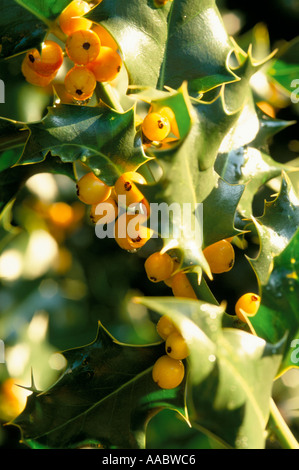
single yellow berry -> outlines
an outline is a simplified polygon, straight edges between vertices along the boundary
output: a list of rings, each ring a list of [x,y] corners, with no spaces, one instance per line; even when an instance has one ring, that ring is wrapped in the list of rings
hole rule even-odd
[[[59,17],[59,24],[61,29],[67,36],[71,35],[74,31],[81,30],[89,30],[92,26],[92,21],[82,17],[90,11],[90,6],[87,2],[79,0],[74,0],[63,10]]]
[[[115,239],[117,243],[121,248],[126,250],[131,251],[141,248],[153,235],[153,231],[145,225],[146,219],[144,216],[125,213],[119,216],[115,224]]]
[[[161,141],[167,137],[170,131],[170,123],[167,117],[161,115],[161,114],[154,112],[150,112],[144,119],[142,125],[142,131],[146,138],[152,141]]]
[[[100,52],[101,44],[100,40],[97,34],[91,30],[77,30],[70,35],[67,39],[66,44],[66,51],[68,56],[75,64],[80,65],[86,65],[91,62],[95,60]]]
[[[132,204],[139,203],[144,199],[144,196],[134,183],[135,182],[145,185],[146,181],[143,176],[136,172],[126,172],[118,178],[115,184],[114,189],[117,196],[126,196],[125,203],[127,207]]]
[[[202,251],[210,267],[212,273],[220,274],[221,273],[227,272],[231,270],[234,264],[235,258],[235,254],[234,249],[230,242],[226,240],[222,240],[207,247]]]
[[[74,66],[66,75],[64,81],[66,91],[76,100],[81,101],[89,99],[92,95],[96,86],[96,81],[94,76],[90,70],[85,67],[81,66]]]
[[[160,109],[159,109],[158,113],[168,119],[171,127],[171,131],[175,136],[179,138],[180,136],[178,127],[175,115],[173,111],[170,107],[164,107]]]
[[[72,207],[68,204],[64,202],[56,202],[51,205],[49,209],[49,218],[52,223],[57,226],[64,228],[66,228],[70,226],[74,219],[74,211]]]
[[[114,221],[117,217],[118,211],[118,207],[114,199],[110,196],[103,202],[96,204],[91,204],[90,217],[91,221],[95,224],[108,224]]]
[[[37,49],[33,49],[26,54],[26,59],[28,64],[34,71],[40,75],[47,76],[52,75],[58,71],[61,66],[63,62],[63,52],[60,46],[56,42],[49,40],[47,40],[42,44],[41,55]]]
[[[236,303],[235,308],[235,312],[239,319],[244,322],[246,323],[246,316],[252,317],[256,314],[259,308],[261,300],[260,296],[254,293],[246,293],[240,297]]]
[[[28,61],[25,56],[25,58],[22,63],[21,68],[22,73],[28,83],[29,83],[36,86],[45,87],[49,85],[55,77],[56,73],[52,75],[46,76],[41,75],[34,71],[28,63]]]
[[[150,281],[155,282],[159,282],[169,278],[172,274],[174,265],[173,260],[167,253],[156,252],[152,254],[146,259],[145,264],[145,270]]]
[[[168,356],[174,359],[179,359],[181,360],[186,358],[189,354],[189,350],[186,342],[182,335],[178,332],[173,332],[167,337],[165,345],[165,350]]]
[[[99,203],[107,200],[110,195],[111,191],[111,187],[107,186],[105,183],[95,176],[93,172],[89,172],[80,178],[80,179],[77,183],[77,194],[80,200],[84,203],[90,205]]]
[[[157,323],[156,328],[157,332],[161,338],[165,340],[172,333],[177,331],[177,329],[172,321],[167,315],[162,315]]]
[[[96,59],[88,64],[88,68],[92,71],[95,77],[98,82],[109,82],[115,79],[119,73],[121,69],[122,64],[122,60],[118,52],[109,47],[102,46],[98,55]]]
[[[184,272],[180,271],[172,276],[171,288],[172,288],[173,295],[176,297],[180,297],[193,299],[197,299],[197,297],[192,286]]]
[[[172,389],[177,387],[183,380],[185,372],[184,364],[181,360],[177,360],[172,358],[167,355],[163,355],[156,361],[153,367],[152,373],[152,377],[159,387],[163,389]]]
[[[119,50],[118,49],[118,45],[117,44],[111,35],[103,26],[99,24],[95,24],[92,29],[98,36],[101,42],[101,46],[109,47],[115,51]]]

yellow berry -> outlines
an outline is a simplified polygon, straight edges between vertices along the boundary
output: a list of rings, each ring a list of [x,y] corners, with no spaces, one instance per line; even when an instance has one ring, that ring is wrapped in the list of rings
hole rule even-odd
[[[36,72],[32,69],[28,63],[26,56],[22,63],[21,68],[22,73],[28,83],[29,83],[36,86],[45,87],[49,85],[55,77],[56,73],[52,75],[46,76],[41,75]]]
[[[91,204],[90,217],[91,221],[95,224],[97,223],[102,224],[108,224],[112,222],[116,219],[118,212],[118,207],[114,199],[110,196],[103,202],[96,204]]]
[[[174,266],[172,258],[166,253],[155,252],[146,259],[145,264],[145,268],[148,278],[153,282],[159,282],[169,278],[173,271],[173,266]]]
[[[37,73],[44,76],[49,76],[57,72],[61,66],[63,62],[63,52],[60,46],[56,42],[49,40],[47,40],[42,44],[41,55],[37,49],[33,49],[26,54],[26,59],[29,66]]]
[[[197,297],[192,286],[187,277],[185,273],[181,271],[173,275],[172,278],[171,286],[173,294],[176,297],[180,297],[193,299],[197,299]]]
[[[132,204],[139,203],[145,198],[142,193],[137,187],[134,183],[134,181],[140,184],[145,184],[146,182],[142,175],[141,175],[136,172],[126,172],[118,178],[115,184],[114,189],[117,196],[126,196],[126,200],[125,203],[127,207]]]
[[[171,131],[175,136],[179,138],[180,136],[177,124],[175,115],[173,111],[170,107],[164,107],[158,110],[159,114],[167,118],[169,121],[171,127]]]
[[[159,387],[163,389],[172,389],[177,387],[183,380],[185,372],[184,364],[181,360],[177,360],[172,358],[167,355],[163,355],[156,361],[153,367],[152,373],[152,377]]]
[[[156,328],[157,332],[161,338],[165,340],[172,333],[177,331],[177,329],[172,321],[168,316],[164,315],[163,316],[162,315],[157,323]]]
[[[182,335],[178,332],[177,331],[172,333],[167,337],[165,345],[165,350],[168,356],[173,358],[174,359],[185,359],[189,354],[189,350],[186,342]]]
[[[95,176],[93,172],[89,172],[80,178],[80,179],[77,183],[77,194],[80,200],[84,203],[90,205],[97,204],[106,200],[110,195],[111,191],[111,187],[107,186],[105,183]]]
[[[147,114],[143,121],[142,126],[142,130],[145,137],[151,141],[161,141],[167,137],[170,131],[170,124],[168,118],[156,112],[152,112]]]
[[[82,17],[89,12],[90,8],[89,4],[87,2],[79,0],[74,0],[63,10],[59,17],[59,24],[61,29],[67,36],[71,35],[74,31],[81,30],[86,30],[90,29],[92,25],[92,21]]]
[[[125,213],[119,216],[115,224],[115,239],[117,243],[121,248],[126,250],[131,251],[141,248],[153,235],[153,231],[144,224],[146,220],[145,216]]]
[[[261,300],[259,295],[258,295],[254,293],[246,293],[240,297],[236,303],[235,308],[235,312],[238,317],[241,321],[246,322],[246,318],[246,315],[250,317],[254,316],[257,312],[259,308]]]
[[[230,242],[226,240],[222,240],[207,247],[202,251],[210,267],[212,273],[220,274],[231,270],[234,264],[235,258],[235,254],[234,249]]]
[[[49,218],[51,222],[55,225],[65,228],[66,228],[72,224],[74,217],[74,212],[72,206],[64,202],[56,202],[51,205],[49,209]]]
[[[85,100],[89,99],[92,95],[96,86],[96,81],[94,76],[91,71],[86,68],[82,66],[75,66],[66,74],[64,82],[67,93],[71,95],[75,99],[79,101]]]
[[[101,44],[100,40],[97,34],[91,30],[77,30],[68,36],[66,43],[66,51],[68,56],[75,64],[80,65],[86,65],[91,62],[95,60],[100,52]]]
[[[102,25],[98,24],[97,24],[93,26],[93,30],[98,36],[101,42],[101,46],[109,47],[115,51],[117,51],[118,47],[117,43],[115,41],[111,35]]]
[[[102,46],[98,55],[96,59],[92,62],[88,64],[88,68],[92,71],[95,77],[98,82],[109,82],[115,79],[119,73],[121,69],[122,64],[122,60],[118,52],[114,50],[110,47]]]

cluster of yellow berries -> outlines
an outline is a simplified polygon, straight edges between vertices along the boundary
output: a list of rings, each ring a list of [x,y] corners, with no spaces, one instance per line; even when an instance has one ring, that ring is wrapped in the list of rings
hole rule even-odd
[[[185,373],[185,367],[183,361],[185,359],[189,356],[189,349],[186,341],[169,317],[163,315],[159,320],[156,326],[157,331],[161,338],[165,340],[165,350],[166,354],[160,357],[155,363],[152,370],[152,377],[159,387],[166,389],[171,389],[177,387],[183,380]],[[241,321],[246,322],[246,317],[254,316],[258,311],[260,304],[260,299],[259,295],[252,293],[246,293],[240,297],[235,306],[235,313]]]
[[[171,389],[177,387],[183,380],[185,373],[185,369],[183,361],[189,354],[188,346],[184,338],[169,317],[163,315],[159,320],[156,326],[158,333],[163,340],[165,340],[165,350],[166,354],[160,357],[155,363],[153,367],[152,374],[153,379],[158,385],[160,387],[164,389]]]
[[[115,221],[114,232],[114,236],[117,243],[122,249],[129,251],[134,251],[143,246],[153,236],[153,231],[145,225],[149,215],[149,205],[146,199],[135,183],[145,184],[146,180],[142,175],[136,172],[126,172],[117,179],[114,186],[108,186],[91,171],[80,178],[77,184],[77,194],[80,200],[84,203],[91,206],[90,211],[90,218],[94,224],[108,224]]]
[[[64,84],[66,92],[73,100],[80,102],[89,100],[93,95],[97,82],[110,82],[116,78],[121,69],[122,63],[117,44],[109,33],[101,25],[95,24],[83,16],[90,10],[90,6],[87,2],[80,0],[74,0],[63,10],[58,19],[60,28],[66,36],[64,51],[59,44],[52,40],[45,40],[42,46],[41,53],[35,48],[27,53],[22,63],[22,72],[28,82],[34,85],[45,87],[51,83],[56,76],[64,61],[65,54],[73,62],[73,66],[69,69],[64,78]]]

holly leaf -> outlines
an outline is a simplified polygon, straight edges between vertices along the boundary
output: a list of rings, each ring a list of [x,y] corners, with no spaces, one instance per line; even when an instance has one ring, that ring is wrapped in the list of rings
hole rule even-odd
[[[12,423],[21,428],[23,440],[32,447],[37,445],[49,448],[77,448],[88,442],[103,448],[144,448],[146,426],[150,417],[163,408],[175,409],[187,420],[184,395],[184,385],[171,390],[161,390],[153,380],[151,374],[153,364],[164,352],[164,343],[142,346],[128,345],[119,342],[108,333],[100,323],[97,335],[93,342],[85,346],[62,352],[67,361],[66,369],[57,382],[42,393],[31,387],[32,394],[28,399],[25,409]]]
[[[244,191],[244,186],[241,184],[229,184],[221,178],[218,178],[217,184],[203,203],[203,240],[204,238],[203,248],[223,239],[231,237],[242,233],[240,230],[236,229],[234,224],[237,207]]]
[[[232,49],[232,46],[226,32],[214,0],[188,0],[183,2],[179,0],[173,0],[158,8],[153,0],[104,0],[86,16],[93,21],[100,23],[112,34],[119,46],[128,71],[130,84],[139,85],[146,85],[161,89],[166,85],[178,89],[184,80],[188,81],[191,87],[197,91],[208,90],[221,84],[235,80],[235,75],[227,68],[227,58]],[[132,48],[132,44],[136,44],[137,48]]]
[[[299,201],[293,190],[291,183],[287,175],[283,174],[280,191],[273,201],[265,202],[264,214],[260,217],[253,219],[260,241],[260,249],[257,258],[249,260],[257,276],[258,282],[263,285],[266,283],[273,268],[273,257],[277,256],[285,249],[299,226]]]
[[[287,43],[281,48],[277,57],[271,64],[266,73],[269,79],[279,86],[283,90],[288,94],[290,94],[295,91],[294,89],[298,87],[299,65],[298,56],[299,58],[299,37],[297,37],[291,41]]]
[[[49,151],[54,155],[59,156],[62,162],[69,163],[79,160],[83,162],[109,185],[113,185],[120,174],[126,171],[134,171],[147,160],[135,131],[135,114],[133,108],[123,113],[119,113],[104,105],[95,107],[60,104],[49,108],[47,114],[40,122],[27,124],[30,131],[30,136],[27,142],[22,156],[18,163],[20,165],[42,162]]]
[[[31,12],[46,23],[57,18],[61,12],[70,2],[69,0],[47,0],[46,2],[43,0],[14,0],[21,6]]]
[[[0,0],[1,15],[0,22],[0,58],[7,58],[14,55],[22,53],[29,49],[36,47],[44,40],[48,27],[42,20],[38,18],[30,11],[15,1],[11,1],[8,8],[6,0]]]
[[[188,375],[186,395],[190,422],[191,426],[200,430],[221,441],[224,446],[235,448],[265,448],[265,430],[268,421],[272,384],[281,361],[283,342],[273,346],[264,340],[244,331],[232,328],[222,328],[224,312],[223,306],[217,306],[198,301],[166,297],[161,298],[149,297],[144,297],[137,299],[140,303],[162,315],[170,317],[187,342],[190,354],[187,359]],[[226,423],[225,429],[222,422]]]
[[[280,176],[282,171],[295,171],[294,167],[276,162],[268,153],[268,141],[278,132],[293,124],[293,121],[286,121],[269,118],[262,114],[256,107],[251,97],[244,107],[238,119],[225,138],[221,145],[220,151],[215,162],[215,169],[220,176],[229,183],[234,185],[239,184],[244,185],[244,191],[239,203],[238,210],[240,217],[244,219],[250,219],[252,212],[252,205],[254,197],[261,186],[267,183],[273,178]]]
[[[297,355],[296,345],[298,347],[299,327],[299,264],[298,260],[299,244],[299,232],[297,223],[297,230],[285,247],[278,255],[274,256],[272,270],[268,279],[261,284],[261,305],[256,315],[250,318],[251,327],[256,334],[267,341],[275,342],[285,338],[285,348],[283,354],[283,359],[277,375],[280,375],[290,368],[297,367],[299,362]]]
[[[22,154],[25,143],[28,137],[28,131],[23,123],[19,123],[5,118],[0,118],[0,172],[14,165],[18,161]]]

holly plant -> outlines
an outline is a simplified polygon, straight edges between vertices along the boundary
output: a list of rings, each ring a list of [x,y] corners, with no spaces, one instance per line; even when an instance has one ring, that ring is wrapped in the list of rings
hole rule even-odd
[[[86,257],[94,258],[93,279],[86,285],[95,292],[103,285],[107,299],[117,293],[125,298],[127,282],[143,277],[144,291],[138,283],[127,308],[144,314],[141,319],[136,316],[132,320],[150,331],[147,341],[122,341],[118,328],[111,332],[104,309],[113,317],[113,300],[97,309],[92,341],[80,342],[55,353],[64,361],[62,370],[44,387],[37,386],[32,363],[31,383],[21,385],[29,393],[24,407],[9,423],[19,430],[21,441],[26,447],[44,449],[92,447],[108,449],[146,449],[151,421],[170,410],[193,435],[206,436],[220,447],[264,449],[274,437],[282,448],[298,448],[296,438],[284,420],[273,398],[273,387],[279,378],[299,365],[296,350],[299,334],[299,198],[296,162],[271,155],[271,142],[297,123],[277,116],[281,100],[286,108],[294,102],[294,80],[299,77],[298,38],[262,53],[258,34],[237,38],[229,34],[215,0],[104,0],[96,1],[42,0],[1,0],[0,37],[1,78],[7,104],[17,92],[23,118],[0,117],[0,196],[2,248],[29,227],[32,215],[22,196],[32,178],[46,174],[68,182],[84,227],[67,233],[79,253],[82,238],[94,238],[97,250]],[[107,237],[113,245],[115,269],[112,284],[97,274],[97,266],[104,261]],[[55,216],[61,227],[69,219],[65,203],[57,200]],[[8,343],[14,331],[6,316],[1,323],[3,340]],[[72,320],[64,330],[67,337],[72,335]],[[85,269],[83,255],[74,270]],[[43,201],[36,201],[41,219],[45,213],[41,209]],[[10,318],[20,319],[11,305]],[[55,231],[59,246],[66,240]],[[121,268],[122,262],[130,267],[130,275]],[[63,320],[55,316],[56,332]],[[78,303],[81,317],[87,309]],[[65,287],[63,271],[58,282]],[[261,211],[254,210],[259,197]],[[27,256],[27,272],[33,260]],[[58,261],[65,254],[61,249]]]

